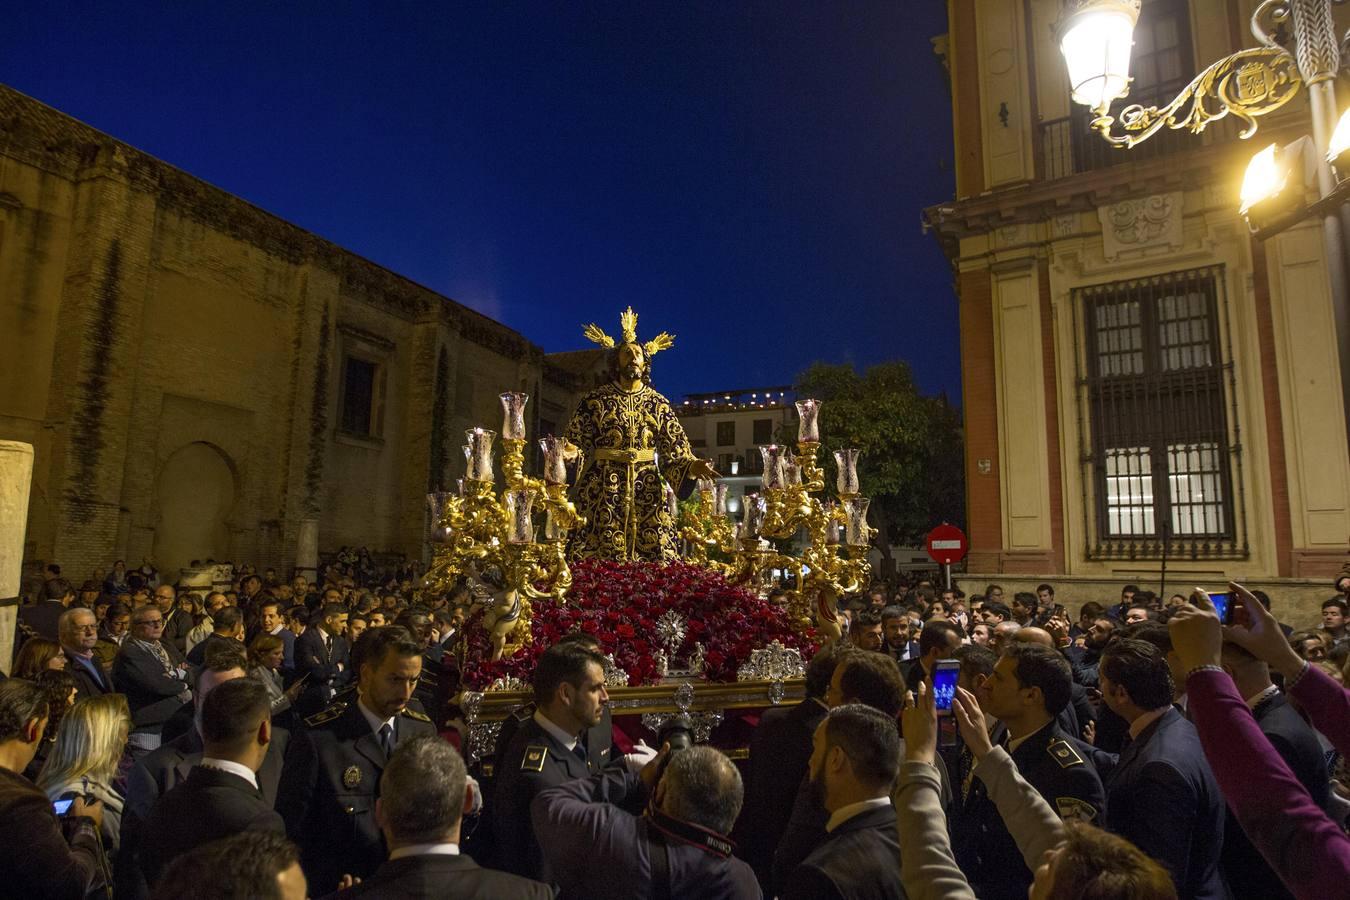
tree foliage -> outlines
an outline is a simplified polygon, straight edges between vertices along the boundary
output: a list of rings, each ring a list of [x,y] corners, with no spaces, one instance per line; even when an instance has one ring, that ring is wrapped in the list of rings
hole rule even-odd
[[[964,524],[964,475],[962,433],[959,412],[943,397],[926,397],[918,391],[907,363],[894,361],[872,366],[860,375],[851,365],[816,364],[797,377],[795,387],[799,398],[813,397],[821,401],[820,425],[828,490],[832,492],[837,471],[832,450],[850,447],[860,450],[858,465],[862,495],[871,498],[869,520],[887,540],[880,540],[882,554],[889,557],[889,544],[918,545],[928,530],[943,522]],[[795,433],[782,436],[789,442],[795,442]]]

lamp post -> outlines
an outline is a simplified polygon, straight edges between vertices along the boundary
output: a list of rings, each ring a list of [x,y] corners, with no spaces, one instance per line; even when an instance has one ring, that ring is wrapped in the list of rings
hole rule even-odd
[[[1202,132],[1209,123],[1230,114],[1246,123],[1241,138],[1249,138],[1257,131],[1257,119],[1287,104],[1304,85],[1310,96],[1313,153],[1306,153],[1306,139],[1281,149],[1272,145],[1255,154],[1244,179],[1241,211],[1258,239],[1264,239],[1310,215],[1321,216],[1325,257],[1332,295],[1346,423],[1350,429],[1350,284],[1347,280],[1346,235],[1350,233],[1344,203],[1350,196],[1350,111],[1338,119],[1334,82],[1341,63],[1331,6],[1344,0],[1264,0],[1252,14],[1251,29],[1260,46],[1238,51],[1206,67],[1172,101],[1161,107],[1132,104],[1110,115],[1111,102],[1128,95],[1130,47],[1140,11],[1140,0],[1072,0],[1056,30],[1068,70],[1073,99],[1097,113],[1090,126],[1111,144],[1127,149],[1165,128]],[[1300,207],[1304,175],[1314,178],[1317,201]]]

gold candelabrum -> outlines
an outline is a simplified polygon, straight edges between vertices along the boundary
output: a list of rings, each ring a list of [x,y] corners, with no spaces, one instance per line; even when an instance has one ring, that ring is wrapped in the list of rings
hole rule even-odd
[[[836,606],[839,596],[860,590],[871,574],[867,554],[876,530],[865,524],[869,500],[860,496],[857,471],[858,450],[835,450],[837,501],[824,501],[825,477],[818,460],[820,401],[809,399],[796,402],[800,420],[796,455],[778,444],[760,448],[764,461],[762,492],[745,495],[741,522],[732,522],[727,510],[726,486],[704,478],[698,481],[698,503],[681,518],[681,534],[689,561],[719,570],[735,581],[759,585],[772,569],[784,570],[794,575],[798,591],[797,620],[802,628],[814,621],[818,634],[829,644],[842,637]],[[798,557],[776,551],[770,541],[793,539],[802,530],[808,542]]]
[[[473,602],[487,606],[483,624],[491,636],[494,660],[513,653],[530,640],[531,601],[546,598],[562,603],[573,581],[566,557],[567,533],[586,522],[567,497],[567,441],[551,435],[539,441],[544,457],[544,478],[533,478],[524,474],[525,429],[523,416],[528,394],[509,392],[500,395],[504,413],[501,435],[501,468],[505,487],[498,494],[493,466],[493,443],[498,434],[478,427],[467,431],[464,449],[467,470],[457,492],[434,492],[427,495],[431,526],[432,561],[423,586],[427,592],[447,592],[465,575],[473,581]],[[544,540],[538,540],[534,517],[541,510],[544,516]]]

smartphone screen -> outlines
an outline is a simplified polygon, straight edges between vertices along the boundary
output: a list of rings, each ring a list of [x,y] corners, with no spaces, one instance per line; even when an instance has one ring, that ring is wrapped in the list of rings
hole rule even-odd
[[[938,662],[933,678],[933,688],[936,709],[940,715],[945,714],[950,714],[960,671],[960,662],[955,660],[943,660]]]
[[[69,799],[61,799],[53,802],[53,807],[55,814],[59,816],[67,814],[73,802],[73,798]]]
[[[1214,606],[1222,624],[1230,624],[1230,616],[1231,598],[1229,594],[1225,592],[1207,592],[1209,599]]]

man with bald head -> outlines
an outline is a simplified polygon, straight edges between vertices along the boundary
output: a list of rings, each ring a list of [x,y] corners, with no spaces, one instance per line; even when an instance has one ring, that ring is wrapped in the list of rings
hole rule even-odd
[[[989,647],[997,654],[1002,655],[1011,643],[1013,636],[1023,627],[1015,621],[1011,620],[1004,620],[995,625],[991,634]]]

